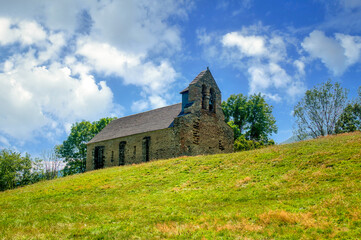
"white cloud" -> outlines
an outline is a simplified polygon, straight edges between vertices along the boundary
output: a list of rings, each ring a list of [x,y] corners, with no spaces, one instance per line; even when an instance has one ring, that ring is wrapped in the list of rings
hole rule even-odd
[[[46,32],[44,30],[40,25],[33,21],[25,21],[15,22],[10,19],[6,18],[0,18],[0,44],[4,45],[11,44],[15,42],[19,42],[24,45],[30,45],[36,43],[38,44],[45,40],[46,36]]]
[[[323,63],[336,75],[342,74],[346,68],[346,57],[344,54],[344,50],[337,41],[331,38],[326,37],[323,32],[315,30],[316,31],[311,32],[309,36],[305,38],[301,45],[313,58],[320,58]]]
[[[43,62],[48,61],[46,60],[54,59],[54,60],[58,59],[60,53],[63,47],[65,47],[66,43],[66,39],[63,33],[59,32],[61,33],[53,33],[48,36],[47,42],[43,44],[42,48],[46,48],[44,50],[39,52],[39,60]]]
[[[222,40],[222,44],[227,47],[237,47],[241,53],[245,54],[247,56],[260,56],[265,55],[267,51],[265,45],[265,40],[263,37],[259,36],[244,36],[241,34],[237,32],[231,32],[223,36]]]
[[[104,72],[106,74],[117,74],[121,75],[125,72],[126,68],[134,67],[140,64],[140,61],[143,56],[142,55],[128,54],[124,52],[119,51],[114,47],[106,43],[101,43],[89,41],[81,40],[78,44],[77,51],[76,53],[80,55],[85,56],[96,70]]]
[[[291,84],[289,85],[287,89],[287,94],[292,97],[290,98],[293,100],[298,96],[300,96],[304,94],[306,90],[306,86],[305,86],[304,82],[299,81],[297,80],[293,80]]]
[[[202,45],[207,45],[211,43],[212,39],[212,37],[208,34],[206,33],[205,29],[198,29],[197,31],[196,29],[196,33],[198,40],[199,44]]]
[[[305,38],[301,45],[313,58],[319,58],[326,66],[330,70],[336,75],[342,75],[347,68],[359,61],[360,57],[361,45],[361,38],[359,37],[341,34],[335,34],[335,38],[328,37],[321,31],[316,30],[311,32],[309,36]]]
[[[169,22],[169,18],[187,19],[187,12],[192,6],[190,2],[173,0],[157,2],[147,1],[74,0],[54,1],[41,0],[33,2],[20,0],[3,2],[0,11],[0,46],[9,50],[12,55],[5,56],[0,64],[0,111],[4,114],[0,115],[0,137],[3,144],[8,137],[26,141],[38,135],[51,139],[69,130],[72,123],[83,119],[96,120],[103,116],[115,115],[119,116],[122,107],[114,103],[112,91],[102,77],[112,76],[119,77],[125,85],[134,85],[140,88],[140,98],[133,103],[132,109],[142,110],[164,106],[170,98],[168,92],[178,75],[167,58],[182,48],[182,42],[178,26]],[[95,79],[91,72],[96,72],[99,79]],[[22,45],[19,50],[17,44]]]
[[[289,88],[291,83],[291,79],[283,68],[282,68],[276,63],[271,62],[268,64],[262,64],[251,66],[248,70],[250,77],[249,81],[250,87],[250,93],[252,94],[256,93],[261,92],[272,99],[277,101],[281,100],[278,94],[272,94],[266,90],[268,90],[271,88],[278,89],[285,89]]]
[[[335,37],[340,43],[340,44],[344,49],[344,54],[346,57],[346,63],[348,66],[353,64],[359,61],[360,60],[361,48],[361,37],[359,36],[353,36],[337,33],[336,35],[335,33]]]
[[[92,67],[98,71],[109,75],[113,74],[123,79],[124,84],[129,85],[133,85],[141,87],[143,91],[148,97],[151,107],[157,107],[166,105],[166,101],[165,99],[167,91],[175,80],[176,76],[176,72],[175,71],[168,61],[164,60],[156,66],[153,62],[145,61],[143,55],[130,54],[118,50],[110,45],[93,42],[80,41],[77,53],[85,58]],[[138,106],[144,107],[146,104],[139,104],[137,101],[132,109],[142,109]]]
[[[95,7],[90,8],[89,12],[94,22],[90,35],[93,40],[100,42],[106,42],[114,46],[123,51],[130,51],[134,53],[143,53],[146,51],[151,51],[162,52],[160,51],[174,52],[174,50],[180,50],[181,44],[180,32],[176,26],[169,25],[166,21],[170,16],[186,18],[185,4],[181,1],[106,1],[99,4]]]
[[[260,92],[270,99],[277,102],[286,97],[293,99],[299,94],[297,91],[291,91],[290,88],[293,88],[293,80],[296,76],[291,77],[289,73],[286,71],[286,67],[290,65],[287,55],[287,43],[284,36],[273,32],[269,32],[268,28],[258,24],[247,28],[243,27],[241,31],[237,32],[231,32],[226,34],[221,37],[220,41],[222,45],[222,61],[235,66],[244,72],[248,72],[249,89],[249,93],[252,94]],[[302,61],[296,61],[295,65],[299,73],[304,73],[304,66]],[[298,74],[297,79],[302,75]],[[281,96],[280,92],[284,92]],[[206,34],[204,32],[202,36]]]
[[[295,60],[293,63],[293,64],[296,68],[298,72],[299,75],[304,76],[305,74],[305,63],[303,61],[299,60]]]
[[[64,67],[57,63],[54,63],[48,67],[34,65],[34,56],[27,54],[13,59],[15,67],[11,71],[0,74],[1,103],[0,110],[3,114],[0,118],[0,131],[5,133],[15,138],[28,138],[43,127],[58,128],[54,121],[61,123],[72,122],[82,118],[91,120],[95,120],[102,116],[110,114],[114,106],[112,102],[113,96],[111,91],[104,81],[97,84],[91,75],[83,76],[79,78],[71,77],[71,69]]]
[[[131,108],[133,112],[141,112],[148,108],[149,108],[149,102],[146,100],[137,100],[139,101],[134,101],[132,104]]]

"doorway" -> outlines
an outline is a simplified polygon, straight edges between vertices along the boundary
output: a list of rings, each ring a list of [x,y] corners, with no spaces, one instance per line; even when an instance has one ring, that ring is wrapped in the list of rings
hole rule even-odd
[[[99,169],[104,168],[104,162],[105,158],[104,153],[104,146],[97,146],[96,148],[95,146],[94,157],[94,169]]]

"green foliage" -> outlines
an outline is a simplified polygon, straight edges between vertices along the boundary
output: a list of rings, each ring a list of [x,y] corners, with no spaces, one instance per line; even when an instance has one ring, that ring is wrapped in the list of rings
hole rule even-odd
[[[277,128],[275,119],[272,113],[272,106],[267,104],[264,98],[261,94],[254,95],[250,96],[247,106],[247,114],[248,130],[246,133],[246,138],[260,142],[267,143],[269,134],[270,135],[273,133],[277,133]]]
[[[341,115],[336,125],[336,133],[352,132],[357,130],[361,130],[361,106],[358,102],[353,104],[348,104]]]
[[[359,96],[357,100],[347,105],[336,124],[336,133],[352,132],[357,130],[361,131],[361,86],[358,91]]]
[[[114,167],[47,181],[17,189],[0,193],[0,239],[203,239],[358,239],[361,235],[361,184],[360,180],[361,172],[360,160],[361,132],[326,137],[285,145],[278,145],[253,151],[193,157],[183,157],[120,167]]]
[[[64,158],[64,162],[66,163],[65,169],[64,167],[63,172],[64,176],[84,172],[86,168],[86,158],[87,150],[86,143],[88,142],[108,124],[116,118],[103,118],[97,121],[91,123],[88,121],[83,121],[72,125],[71,131],[67,139],[60,145],[56,147],[56,152],[60,157]]]
[[[8,189],[12,189],[16,187],[21,186],[28,184],[32,182],[32,173],[31,175],[32,162],[29,154],[24,155],[26,156],[21,156],[21,154],[7,149],[2,149],[0,152],[0,192]]]
[[[250,140],[254,142],[258,142],[262,146],[268,143],[269,137],[272,133],[277,133],[277,128],[275,119],[272,114],[272,106],[268,105],[261,94],[255,94],[247,97],[242,94],[232,95],[226,101],[222,102],[222,108],[224,112],[226,121],[234,131],[234,136],[235,140],[241,137],[246,141]],[[241,139],[242,144],[238,142],[234,149],[243,149],[243,147],[238,147],[246,143]]]
[[[239,95],[231,95],[227,100],[222,102],[222,109],[224,113],[225,117],[225,120],[227,123],[231,122],[230,126],[234,129],[235,133],[235,139],[239,137],[242,134],[247,123],[248,113],[248,108],[247,97],[242,94],[237,94]],[[236,125],[238,128],[238,130],[235,130]]]
[[[234,121],[230,120],[232,121],[228,121],[228,125],[233,129],[234,134],[234,138],[236,139],[241,136],[241,134],[239,126],[234,123]]]
[[[262,148],[268,146],[275,145],[275,144],[274,140],[270,139],[270,140],[266,142],[260,141],[251,140],[247,140],[244,135],[242,135],[236,139],[234,143],[234,150],[237,151],[245,151],[257,149]]]
[[[339,83],[332,83],[330,80],[324,83],[306,91],[305,95],[299,103],[295,106],[293,115],[296,119],[297,128],[295,133],[301,141],[302,140],[308,137],[316,138],[320,136],[324,136],[336,133],[336,124],[340,117],[346,105],[348,90],[341,87]]]

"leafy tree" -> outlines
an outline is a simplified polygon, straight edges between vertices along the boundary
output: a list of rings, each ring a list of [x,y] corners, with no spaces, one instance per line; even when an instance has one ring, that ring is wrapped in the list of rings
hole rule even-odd
[[[21,156],[21,154],[7,149],[2,149],[0,152],[0,189],[1,191],[32,183],[32,173],[31,175],[32,162],[29,154],[24,155],[26,156]]]
[[[361,88],[360,86],[358,93],[359,96],[357,100],[352,103],[348,104],[344,110],[336,124],[336,133],[352,132],[357,130],[361,130]]]
[[[300,140],[310,137],[315,138],[317,137],[335,133],[336,124],[340,117],[346,105],[348,91],[341,87],[339,83],[332,84],[330,80],[325,83],[306,91],[305,95],[299,103],[295,106],[293,115],[296,119],[297,129],[294,131]]]
[[[244,135],[244,140],[261,141],[264,143],[268,143],[268,136],[273,133],[277,133],[277,127],[275,123],[275,120],[272,114],[272,106],[267,104],[264,98],[261,94],[257,94],[253,95],[248,98],[241,94],[236,95],[232,95],[224,102],[222,102],[222,108],[224,112],[226,122],[231,126],[234,131],[234,135],[235,139],[237,139]]]
[[[250,96],[247,106],[247,114],[248,130],[246,133],[246,137],[251,140],[260,141],[265,143],[268,142],[268,136],[273,133],[277,133],[277,128],[275,119],[272,113],[272,106],[267,104],[264,98],[261,94],[257,94]]]
[[[248,109],[247,101],[247,97],[242,94],[237,94],[239,95],[232,95],[228,98],[226,102],[224,100],[222,103],[222,108],[224,112],[225,116],[225,120],[234,130],[235,135],[235,139],[242,135],[245,127],[247,123],[247,112],[248,114],[247,107]]]
[[[83,121],[72,125],[71,131],[67,139],[68,140],[63,141],[63,144],[57,146],[56,151],[59,156],[63,158],[66,164],[63,170],[63,175],[68,175],[85,172],[86,166],[86,160],[87,150],[86,143],[88,142],[108,124],[116,118],[103,118],[97,121],[91,123],[88,121]]]

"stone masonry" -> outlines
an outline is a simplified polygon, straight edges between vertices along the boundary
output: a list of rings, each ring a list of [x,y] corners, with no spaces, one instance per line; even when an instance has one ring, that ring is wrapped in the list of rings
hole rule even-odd
[[[233,151],[233,131],[224,120],[224,116],[221,106],[221,93],[208,67],[207,70],[203,71],[190,83],[188,87],[181,92],[182,96],[182,103],[114,120],[107,126],[87,144],[87,158],[86,167],[87,171],[107,167],[138,163],[159,159],[164,159],[181,156],[190,156],[204,154],[228,153]]]

